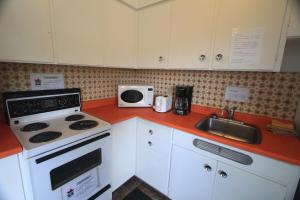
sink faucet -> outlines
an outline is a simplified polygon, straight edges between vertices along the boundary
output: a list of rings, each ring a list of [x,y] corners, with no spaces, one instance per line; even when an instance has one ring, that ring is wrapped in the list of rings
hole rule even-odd
[[[233,120],[235,111],[237,108],[237,106],[232,106],[234,107],[229,108],[226,106],[222,111],[221,116],[224,117],[224,111],[228,112],[227,113],[228,118],[229,120]]]

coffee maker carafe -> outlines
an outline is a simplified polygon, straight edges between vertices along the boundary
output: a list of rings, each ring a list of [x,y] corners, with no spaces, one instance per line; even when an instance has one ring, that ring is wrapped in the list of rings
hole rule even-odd
[[[191,110],[192,96],[193,90],[193,86],[176,86],[176,90],[175,93],[176,97],[175,98],[175,102],[174,113],[180,115],[187,115]]]

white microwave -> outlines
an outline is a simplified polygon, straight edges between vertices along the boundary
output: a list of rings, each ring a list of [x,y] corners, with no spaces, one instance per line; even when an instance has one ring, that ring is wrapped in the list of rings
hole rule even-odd
[[[154,92],[154,88],[153,86],[139,85],[119,85],[118,88],[118,106],[121,107],[152,107],[153,105]]]

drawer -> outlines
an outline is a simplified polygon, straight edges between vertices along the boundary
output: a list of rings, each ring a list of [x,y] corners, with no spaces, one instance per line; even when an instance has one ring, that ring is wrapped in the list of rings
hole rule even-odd
[[[139,146],[141,150],[150,151],[152,151],[158,154],[160,154],[166,156],[170,155],[172,143],[171,138],[169,142],[166,142],[154,139],[148,138],[141,138],[137,140],[139,141],[138,147]]]
[[[171,138],[172,133],[173,129],[172,128],[161,125],[151,122],[143,120],[139,119],[141,120],[138,120],[138,124],[137,133],[143,135],[144,137],[148,137],[154,139],[160,140],[163,141],[169,141]]]
[[[171,150],[172,140],[172,135],[173,129],[171,128],[160,125],[150,122],[144,120],[140,120],[138,121],[137,130],[138,145],[141,149],[150,150],[156,152],[160,154],[169,155]]]

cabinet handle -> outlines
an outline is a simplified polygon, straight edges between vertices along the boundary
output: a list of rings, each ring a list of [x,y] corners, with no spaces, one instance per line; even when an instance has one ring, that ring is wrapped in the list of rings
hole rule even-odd
[[[227,178],[228,177],[227,173],[221,170],[219,170],[218,173],[222,178]]]
[[[164,57],[162,56],[160,56],[158,60],[159,62],[163,62],[164,61]]]
[[[221,61],[223,59],[223,55],[221,54],[217,54],[215,58],[217,62],[218,61]]]
[[[153,145],[151,141],[148,141],[148,145],[151,146]]]
[[[204,167],[205,170],[209,172],[212,170],[211,166],[210,166],[207,164],[205,164]]]
[[[201,55],[200,54],[199,59],[201,62],[205,61],[206,57],[205,55]]]
[[[153,135],[153,131],[151,130],[149,130],[149,134],[152,135]]]

